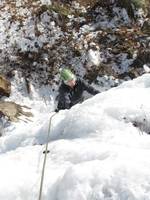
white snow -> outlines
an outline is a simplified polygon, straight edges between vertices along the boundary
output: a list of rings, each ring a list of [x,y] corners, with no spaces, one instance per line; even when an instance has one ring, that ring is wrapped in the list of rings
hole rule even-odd
[[[144,64],[143,66],[144,70],[146,73],[150,73],[150,67],[149,69],[148,65]]]
[[[150,107],[149,103],[150,95],[150,74],[146,74],[132,81],[125,82],[118,87],[99,94],[73,107],[69,110],[60,111],[52,120],[52,127],[49,142],[49,148],[50,152],[47,157],[47,161],[45,175],[42,200],[107,200],[150,200],[150,194],[150,136],[146,132],[150,132]],[[23,104],[30,106],[34,115],[32,121],[15,123],[6,126],[4,134],[0,139],[0,164],[1,168],[0,173],[1,180],[0,185],[0,199],[5,200],[33,200],[38,199],[42,166],[44,154],[42,153],[45,147],[44,145],[46,141],[48,128],[49,118],[53,113],[52,111],[55,107],[52,93],[49,87],[38,91],[33,86],[30,98],[22,91],[23,85],[23,80],[18,84],[19,79],[13,82],[14,86],[19,84],[20,88],[12,87],[13,92],[10,99]],[[139,125],[140,129],[132,124],[136,122]],[[42,96],[45,95],[45,104]]]
[[[96,65],[97,66],[101,63],[102,59],[100,57],[100,52],[97,50],[95,51],[91,49],[89,49],[88,54],[89,61],[89,65]]]
[[[47,5],[51,5],[51,0],[40,0],[43,5],[46,4]]]

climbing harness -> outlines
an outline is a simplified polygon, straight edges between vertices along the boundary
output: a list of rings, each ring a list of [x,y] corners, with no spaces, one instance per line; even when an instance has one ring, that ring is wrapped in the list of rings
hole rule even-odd
[[[49,138],[51,129],[51,125],[52,119],[57,113],[56,112],[50,117],[49,122],[48,131],[46,143],[45,148],[44,154],[45,154],[44,158],[42,171],[40,185],[39,197],[38,200],[41,200],[42,198],[42,193],[43,185],[44,177],[46,162],[48,150]]]

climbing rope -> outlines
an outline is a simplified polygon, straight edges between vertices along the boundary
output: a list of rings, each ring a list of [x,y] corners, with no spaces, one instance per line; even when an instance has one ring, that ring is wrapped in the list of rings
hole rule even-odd
[[[38,200],[41,200],[42,198],[42,193],[43,185],[44,177],[46,162],[48,149],[49,139],[51,129],[51,125],[52,119],[57,113],[55,113],[50,117],[49,122],[48,131],[46,143],[45,148],[44,154],[45,153],[43,164],[42,172],[41,176],[40,187],[39,196]]]

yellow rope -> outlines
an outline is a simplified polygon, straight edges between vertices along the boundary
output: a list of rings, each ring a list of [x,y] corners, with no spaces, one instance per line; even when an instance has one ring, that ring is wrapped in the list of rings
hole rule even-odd
[[[43,186],[44,176],[46,163],[47,155],[48,146],[50,133],[51,127],[52,118],[58,113],[54,113],[50,118],[49,121],[48,132],[47,136],[47,140],[45,148],[45,154],[43,164],[42,172],[40,185],[40,189],[39,196],[38,200],[41,200],[42,198],[42,192]]]

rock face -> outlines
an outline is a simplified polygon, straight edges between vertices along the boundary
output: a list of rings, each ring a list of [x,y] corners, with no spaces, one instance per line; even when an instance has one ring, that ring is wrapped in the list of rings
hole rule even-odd
[[[120,75],[125,74],[130,68],[133,62],[143,49],[149,48],[149,27],[146,15],[138,13],[134,7],[145,5],[149,9],[149,3],[145,4],[144,2],[149,2],[150,0],[79,0],[75,1],[69,0],[34,1],[28,0],[21,1],[3,0],[0,4],[1,5],[0,16],[1,26],[0,55],[0,72],[7,77],[13,77],[13,71],[18,71],[26,80],[42,85],[58,83],[59,79],[59,67],[67,67],[73,70],[75,73],[83,78],[87,76],[90,81],[94,81],[97,76],[102,77],[104,74],[110,76],[115,76],[114,72]],[[148,64],[145,58],[140,65],[142,74],[142,65]],[[93,63],[89,63],[89,52],[92,51],[90,57]],[[92,79],[89,72],[92,68]],[[101,65],[107,65],[106,69]],[[99,72],[96,77],[97,70]],[[113,74],[110,73],[112,70]]]
[[[145,21],[142,27],[142,31],[145,33],[150,35],[150,19],[149,19]]]
[[[23,115],[27,117],[31,117],[33,116],[31,112],[26,112],[23,110],[24,108],[29,109],[31,109],[26,106],[22,106],[13,102],[1,101],[0,104],[0,112],[1,116],[4,116],[8,118],[8,120],[12,121],[16,121],[14,122],[18,121],[20,116]]]
[[[5,96],[9,97],[11,92],[11,84],[7,79],[6,81],[6,77],[5,79],[1,74],[0,77],[0,96]]]

